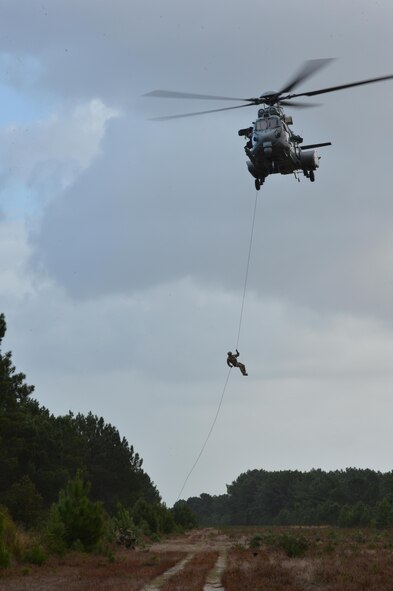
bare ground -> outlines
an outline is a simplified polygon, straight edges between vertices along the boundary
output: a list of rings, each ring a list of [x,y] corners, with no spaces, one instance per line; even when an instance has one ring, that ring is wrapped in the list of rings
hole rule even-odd
[[[63,559],[51,559],[42,566],[17,566],[0,572],[0,591],[91,591],[95,590],[110,591],[144,591],[161,589],[164,585],[170,590],[169,582],[179,570],[188,569],[187,565],[195,554],[204,554],[207,558],[195,566],[200,576],[201,569],[210,573],[222,548],[227,547],[230,543],[227,536],[211,529],[203,529],[180,536],[167,539],[163,542],[154,544],[147,550],[116,550],[113,561],[101,556],[70,554]],[[190,567],[185,578],[191,583],[194,578]],[[188,583],[181,589],[187,590]],[[167,576],[162,575],[171,569]]]
[[[361,530],[340,530],[332,528],[227,528],[224,532],[209,527],[177,537],[173,537],[152,545],[148,550],[129,551],[117,549],[113,560],[100,556],[69,554],[62,560],[53,558],[41,567],[23,565],[0,571],[0,591],[191,591],[265,591],[269,589],[280,591],[393,591],[393,531]],[[309,543],[303,555],[291,559],[277,541],[282,533],[305,537]],[[248,543],[258,535],[260,540],[259,546],[254,547]]]

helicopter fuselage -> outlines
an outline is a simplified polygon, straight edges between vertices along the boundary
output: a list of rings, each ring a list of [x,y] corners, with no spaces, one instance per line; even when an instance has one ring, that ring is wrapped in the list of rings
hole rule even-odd
[[[189,117],[260,105],[265,105],[258,112],[258,117],[251,127],[239,130],[239,135],[246,137],[247,142],[245,148],[246,153],[249,159],[247,162],[248,170],[255,179],[255,187],[259,190],[266,177],[272,174],[288,174],[293,173],[298,180],[297,172],[303,172],[304,176],[313,182],[315,178],[314,172],[319,166],[319,160],[315,148],[331,145],[331,142],[302,145],[303,139],[291,131],[289,127],[292,123],[292,117],[286,116],[282,107],[301,108],[319,105],[295,100],[301,97],[312,97],[338,91],[393,79],[393,75],[388,75],[297,93],[292,92],[297,86],[331,62],[333,58],[322,58],[306,61],[297,73],[278,91],[267,91],[260,95],[247,98],[237,98],[225,96],[163,90],[157,90],[149,92],[145,96],[165,98],[234,101],[242,103],[238,105],[153,118],[157,120],[176,119],[180,117]]]
[[[313,182],[315,178],[314,172],[319,166],[319,157],[314,149],[315,145],[304,147],[298,146],[304,141],[301,137],[294,134],[289,127],[292,123],[292,117],[286,116],[282,108],[277,105],[259,109],[257,118],[252,127],[239,131],[239,135],[243,135],[248,139],[245,150],[249,158],[247,165],[249,171],[256,180],[257,190],[269,174],[289,174],[301,172]]]

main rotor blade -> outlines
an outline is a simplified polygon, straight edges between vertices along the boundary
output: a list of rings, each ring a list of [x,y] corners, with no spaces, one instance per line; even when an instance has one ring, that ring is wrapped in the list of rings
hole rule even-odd
[[[249,104],[223,108],[203,111],[187,113],[174,115],[150,118],[150,120],[155,121],[160,121],[172,119],[182,118],[195,116],[200,115],[217,112],[235,109],[250,106],[254,106],[253,102]]]
[[[286,101],[287,100],[298,97],[303,96],[313,96],[317,95],[336,91],[357,86],[369,84],[390,79],[393,79],[393,75],[386,76],[370,79],[365,80],[357,82],[321,89],[314,91],[302,93],[295,94],[284,97]]]
[[[320,59],[309,60],[304,63],[300,70],[295,76],[280,92],[280,94],[286,93],[290,91],[319,70],[335,59],[336,58],[324,58]]]
[[[295,102],[284,100],[283,101],[279,101],[279,105],[292,107],[294,108],[298,108],[302,109],[303,108],[316,107],[321,105],[321,103],[302,103],[294,101]]]
[[[249,101],[253,99],[236,98],[221,96],[210,95],[190,93],[184,92],[180,92],[165,90],[155,90],[150,92],[143,95],[144,96],[154,97],[161,98],[171,98],[192,99],[215,100],[243,101]]]

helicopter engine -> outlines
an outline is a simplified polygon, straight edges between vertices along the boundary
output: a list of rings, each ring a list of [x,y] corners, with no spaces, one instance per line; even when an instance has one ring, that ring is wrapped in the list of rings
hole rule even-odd
[[[299,154],[301,165],[302,170],[316,170],[319,166],[319,158],[317,155],[316,150],[308,150],[304,151],[300,151],[300,156]]]

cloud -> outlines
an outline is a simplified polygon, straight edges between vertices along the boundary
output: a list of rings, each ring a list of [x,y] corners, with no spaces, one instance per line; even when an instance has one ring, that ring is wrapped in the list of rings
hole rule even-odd
[[[29,256],[30,250],[27,243],[26,228],[24,221],[7,221],[4,214],[0,215],[0,283],[1,287],[0,291],[2,299],[3,306],[11,306],[12,301],[16,299],[23,298],[34,290],[30,280],[26,275],[26,264]]]
[[[174,138],[128,114],[108,122],[106,134],[101,144],[101,153],[82,174],[45,209],[40,229],[31,240],[34,251],[33,262],[47,272],[76,299],[87,299],[107,294],[130,294],[189,277],[207,286],[222,287],[242,292],[253,209],[254,191],[247,190],[248,177],[241,154],[235,152],[239,145],[222,146],[216,160],[211,159],[211,149],[201,150],[209,123],[203,122],[193,132],[192,144],[187,143],[187,122],[177,126],[178,137]],[[264,298],[275,298],[298,306],[331,313],[350,313],[389,319],[393,285],[386,274],[392,263],[390,218],[393,214],[393,207],[389,200],[389,181],[374,187],[374,201],[369,200],[371,183],[359,178],[351,180],[352,188],[342,184],[342,177],[329,180],[327,170],[321,187],[307,183],[288,185],[290,178],[268,178],[269,185],[259,195],[248,287]],[[221,123],[215,130],[219,135],[227,132]],[[187,164],[182,161],[184,149],[188,155]],[[236,163],[228,173],[228,162]]]
[[[89,166],[99,153],[101,141],[104,135],[106,123],[120,114],[108,107],[99,99],[94,99],[86,103],[77,105],[71,108],[64,108],[52,114],[48,118],[22,125],[12,124],[0,131],[0,154],[3,172],[2,176],[3,188],[9,182],[19,181],[28,187],[33,187],[42,194],[64,189],[71,184],[78,175]]]

